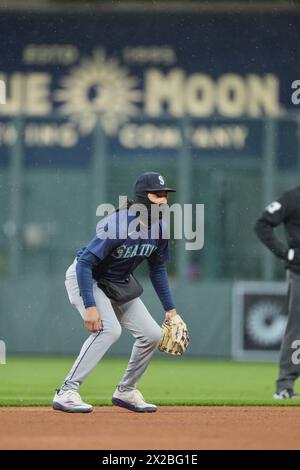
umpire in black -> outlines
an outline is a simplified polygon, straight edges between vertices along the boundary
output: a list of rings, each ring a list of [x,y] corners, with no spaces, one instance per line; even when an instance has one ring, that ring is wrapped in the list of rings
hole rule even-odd
[[[269,204],[255,224],[255,231],[260,240],[269,248],[274,255],[285,262],[285,266],[287,270],[288,286],[288,321],[281,347],[279,362],[279,376],[276,382],[276,391],[273,398],[281,399],[285,398],[289,399],[299,397],[294,391],[294,383],[300,374],[300,365],[292,363],[292,355],[295,351],[292,347],[293,342],[300,339],[300,186],[282,194],[277,200]],[[274,228],[282,224],[285,226],[286,244],[278,239],[274,232]]]

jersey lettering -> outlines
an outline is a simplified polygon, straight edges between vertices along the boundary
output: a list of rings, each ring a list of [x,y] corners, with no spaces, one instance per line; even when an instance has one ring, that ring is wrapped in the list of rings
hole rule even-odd
[[[120,246],[113,251],[112,255],[114,258],[121,259],[132,258],[136,256],[141,256],[150,257],[153,252],[157,249],[157,246],[147,243],[143,243],[145,244],[137,244],[129,246],[127,246],[124,244]]]

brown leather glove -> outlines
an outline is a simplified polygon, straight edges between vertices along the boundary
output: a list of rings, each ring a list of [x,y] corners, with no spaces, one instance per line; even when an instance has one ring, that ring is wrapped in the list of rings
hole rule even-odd
[[[186,350],[189,344],[189,336],[186,324],[178,314],[167,320],[165,320],[162,326],[163,335],[159,345],[159,350],[168,354],[175,355],[182,355]]]

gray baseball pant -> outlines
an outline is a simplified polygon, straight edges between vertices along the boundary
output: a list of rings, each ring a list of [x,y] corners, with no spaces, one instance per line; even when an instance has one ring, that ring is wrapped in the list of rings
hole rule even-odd
[[[61,389],[66,390],[70,389],[77,390],[80,385],[86,378],[94,368],[114,342],[116,342],[120,336],[123,327],[129,330],[135,339],[130,359],[124,375],[119,384],[122,390],[130,390],[135,389],[138,382],[140,380],[157,348],[162,335],[161,327],[154,320],[139,297],[125,303],[118,303],[111,301],[97,285],[94,280],[93,291],[96,305],[101,317],[103,327],[102,331],[90,335],[83,345],[80,352]],[[84,320],[85,308],[79,290],[76,273],[76,259],[66,273],[66,279],[65,283],[70,302],[79,312]]]
[[[289,389],[293,389],[295,380],[297,379],[300,374],[300,364],[294,364],[292,360],[292,356],[295,350],[292,345],[295,340],[300,340],[300,275],[288,270],[287,275],[289,284],[288,291],[288,321],[281,347],[279,362],[279,376],[276,385],[277,393],[287,388]]]

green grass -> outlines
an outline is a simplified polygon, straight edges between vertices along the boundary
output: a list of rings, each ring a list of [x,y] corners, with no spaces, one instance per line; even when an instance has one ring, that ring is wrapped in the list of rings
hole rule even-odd
[[[300,400],[277,401],[272,399],[273,390],[277,372],[277,365],[268,363],[238,363],[225,361],[172,358],[161,360],[156,359],[152,361],[139,386],[148,401],[163,405],[256,405],[291,406],[300,404]],[[53,396],[55,388],[59,387],[73,362],[73,358],[33,357],[8,357],[6,365],[0,365],[0,406],[49,406]],[[100,363],[81,387],[80,392],[85,400],[95,405],[110,405],[112,392],[122,376],[127,364],[127,359],[107,358]]]

